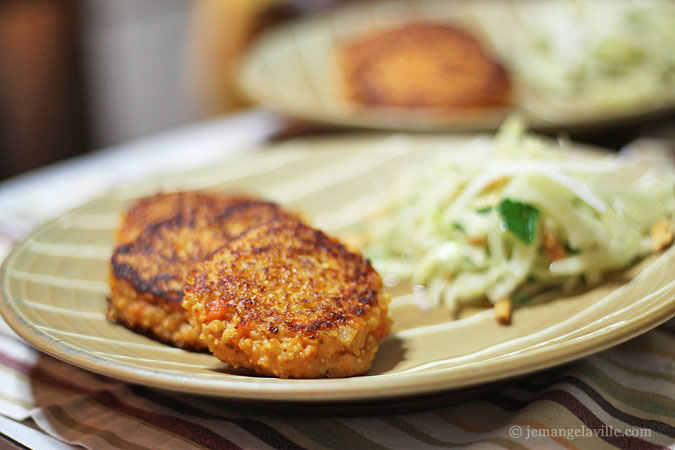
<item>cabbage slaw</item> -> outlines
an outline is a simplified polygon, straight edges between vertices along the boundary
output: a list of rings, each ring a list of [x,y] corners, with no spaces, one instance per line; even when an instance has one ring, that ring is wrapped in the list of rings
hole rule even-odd
[[[478,139],[468,151],[484,150],[485,155],[463,162],[444,153],[422,163],[401,176],[386,195],[381,208],[367,222],[365,253],[387,280],[405,279],[423,287],[429,307],[442,303],[452,309],[487,298],[492,304],[506,297],[517,305],[526,303],[537,294],[554,287],[569,290],[581,285],[598,284],[607,272],[624,268],[653,250],[649,230],[658,221],[667,218],[671,224],[675,208],[675,176],[669,168],[632,169],[614,157],[585,160],[569,158],[561,146],[527,134],[519,120],[509,120],[494,140]]]

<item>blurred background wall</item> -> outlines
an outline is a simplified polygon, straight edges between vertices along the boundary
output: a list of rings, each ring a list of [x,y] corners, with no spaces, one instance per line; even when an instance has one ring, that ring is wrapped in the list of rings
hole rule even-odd
[[[179,0],[1,0],[0,5],[0,178],[4,178],[62,158],[152,133],[203,117],[207,112],[199,105],[198,97],[190,94],[184,49],[190,24],[189,10],[194,2]]]
[[[5,177],[68,155],[83,152],[87,145],[88,137],[84,120],[85,116],[78,48],[79,20],[77,3],[72,0],[5,0],[0,3],[0,151],[2,155],[0,167],[0,177]]]
[[[81,30],[81,45],[84,87],[91,137],[91,146],[99,147],[134,138],[192,120],[202,115],[194,96],[189,93],[184,49],[186,45],[190,19],[189,10],[192,2],[184,0],[82,0],[80,4]]]
[[[328,0],[303,1],[283,0],[0,0],[0,180],[72,155],[122,142],[241,107],[245,105],[233,84],[233,74],[238,55],[258,32],[271,23],[294,16],[301,10],[311,10],[326,4]]]

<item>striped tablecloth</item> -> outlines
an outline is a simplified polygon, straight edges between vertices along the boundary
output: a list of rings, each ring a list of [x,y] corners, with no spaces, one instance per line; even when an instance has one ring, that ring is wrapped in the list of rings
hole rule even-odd
[[[322,414],[274,413],[257,411],[221,400],[155,390],[121,382],[79,369],[36,351],[0,322],[0,432],[31,448],[69,448],[68,444],[94,448],[154,449],[161,448],[399,448],[403,449],[472,447],[479,448],[675,448],[675,320],[630,341],[563,367],[542,372],[512,382],[475,399],[411,413],[346,417],[332,415],[329,408]],[[0,259],[27,231],[41,221],[119,183],[143,176],[149,170],[168,170],[180,167],[203,165],[244,144],[255,142],[275,131],[274,117],[255,112],[101,152],[0,185]]]

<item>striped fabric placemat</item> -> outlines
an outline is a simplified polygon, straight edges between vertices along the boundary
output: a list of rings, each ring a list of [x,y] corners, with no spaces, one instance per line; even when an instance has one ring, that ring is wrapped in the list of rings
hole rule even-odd
[[[361,417],[332,417],[327,409],[327,416],[251,413],[223,400],[169,392],[128,384],[79,369],[41,353],[5,330],[0,335],[0,413],[17,421],[33,420],[42,431],[59,440],[93,449],[110,448],[136,449],[179,448],[385,448],[450,448],[461,447],[492,448],[619,448],[642,449],[675,448],[675,324],[674,320],[654,330],[616,347],[563,367],[542,372],[514,382],[499,390],[478,399],[422,412]]]

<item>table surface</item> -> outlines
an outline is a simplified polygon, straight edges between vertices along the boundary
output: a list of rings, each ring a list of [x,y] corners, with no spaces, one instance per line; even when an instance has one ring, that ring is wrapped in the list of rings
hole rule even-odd
[[[404,403],[387,413],[346,417],[330,410],[288,413],[183,394],[164,392],[103,377],[74,367],[39,352],[17,336],[0,319],[0,432],[10,439],[0,441],[0,448],[7,446],[37,448],[158,448],[226,448],[449,448],[460,447],[497,448],[675,448],[675,320],[626,343],[568,365],[495,386],[458,401],[450,396],[436,398],[432,408],[405,413],[406,408],[420,409],[420,402]],[[104,150],[35,171],[0,184],[0,261],[34,226],[108,190],[159,173],[204,166],[262,142],[278,132],[283,124],[276,115],[256,109],[245,113],[195,125]]]

